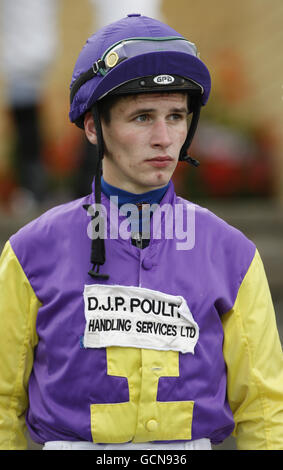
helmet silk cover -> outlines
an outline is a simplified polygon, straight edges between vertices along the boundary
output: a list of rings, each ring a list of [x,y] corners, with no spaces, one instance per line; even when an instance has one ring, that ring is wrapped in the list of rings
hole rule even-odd
[[[143,77],[169,75],[182,77],[198,84],[202,92],[200,104],[205,105],[209,96],[211,84],[209,72],[203,62],[198,58],[195,46],[169,26],[157,20],[147,17],[134,14],[126,17],[102,28],[88,39],[81,52],[75,65],[70,88],[72,88],[77,79],[92,68],[97,72],[80,86],[72,98],[69,116],[71,121],[78,124],[86,112],[100,99],[120,86],[130,81]],[[170,92],[170,84],[165,78],[162,89]],[[99,69],[102,59],[103,65]]]

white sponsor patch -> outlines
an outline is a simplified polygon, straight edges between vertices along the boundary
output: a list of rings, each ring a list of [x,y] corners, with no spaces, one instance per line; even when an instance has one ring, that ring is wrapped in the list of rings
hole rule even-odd
[[[153,81],[157,84],[162,85],[166,85],[174,83],[175,79],[175,78],[169,75],[159,75],[155,77],[154,76]]]
[[[84,335],[84,348],[99,348],[112,346],[129,347],[162,350],[170,350],[194,354],[194,349],[199,337],[199,328],[193,317],[185,300],[182,296],[167,295],[161,292],[143,288],[114,285],[86,285],[84,289],[84,298],[86,325]]]

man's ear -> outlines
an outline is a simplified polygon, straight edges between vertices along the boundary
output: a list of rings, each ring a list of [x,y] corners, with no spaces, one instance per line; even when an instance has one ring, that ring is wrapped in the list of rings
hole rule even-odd
[[[95,127],[94,122],[93,116],[91,112],[87,112],[85,115],[84,120],[84,127],[86,136],[89,141],[93,144],[97,144],[97,135]]]

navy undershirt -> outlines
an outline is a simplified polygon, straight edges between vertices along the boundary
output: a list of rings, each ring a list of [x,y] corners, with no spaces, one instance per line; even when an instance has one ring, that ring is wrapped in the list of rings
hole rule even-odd
[[[103,177],[101,179],[101,190],[110,200],[110,196],[118,196],[118,204],[119,210],[123,204],[133,204],[138,205],[143,203],[148,205],[159,204],[161,200],[165,194],[168,188],[170,183],[163,187],[140,194],[135,194],[121,189],[111,185],[105,181]],[[139,214],[139,231],[142,232],[142,212],[140,209]]]
[[[101,189],[105,195],[109,198],[112,196],[118,196],[118,204],[119,208],[124,204],[129,204],[127,203],[135,204],[144,202],[148,204],[158,204],[161,200],[165,194],[169,186],[169,183],[164,187],[149,191],[141,194],[137,194],[126,191],[111,185],[105,181],[103,177],[101,179]]]

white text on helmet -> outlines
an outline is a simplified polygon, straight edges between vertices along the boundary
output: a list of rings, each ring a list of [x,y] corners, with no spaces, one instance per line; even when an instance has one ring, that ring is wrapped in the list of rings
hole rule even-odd
[[[159,75],[155,77],[154,77],[153,81],[157,84],[165,85],[172,84],[175,80],[175,78],[169,75]]]

